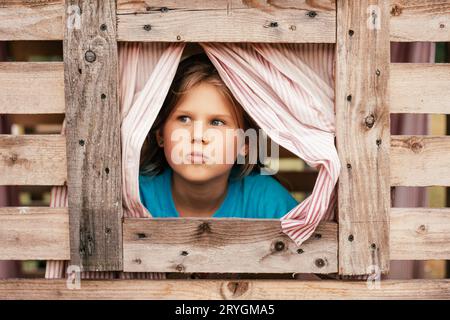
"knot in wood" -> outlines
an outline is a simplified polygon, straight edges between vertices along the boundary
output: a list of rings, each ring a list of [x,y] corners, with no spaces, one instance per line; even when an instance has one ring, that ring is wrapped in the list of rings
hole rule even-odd
[[[417,141],[410,144],[412,145],[410,146],[411,150],[415,153],[419,153],[423,148],[423,144],[421,142]]]
[[[228,290],[231,292],[233,297],[238,297],[243,295],[244,293],[248,291],[249,286],[248,282],[229,282],[227,285]]]
[[[313,236],[317,239],[321,239],[322,235],[319,233],[317,233]]]
[[[427,230],[425,224],[424,226],[423,224],[419,226],[416,231],[417,233],[422,234],[426,233]]]
[[[185,271],[184,270],[184,266],[182,264],[178,264],[175,269],[179,272]]]
[[[365,119],[365,124],[368,128],[372,128],[374,124],[375,120],[375,118],[372,114],[368,116]]]
[[[211,230],[210,226],[208,222],[203,222],[203,223],[199,225],[198,230],[201,233],[210,233],[211,231]]]
[[[390,14],[393,16],[398,16],[402,13],[402,9],[399,5],[395,4],[391,9]]]

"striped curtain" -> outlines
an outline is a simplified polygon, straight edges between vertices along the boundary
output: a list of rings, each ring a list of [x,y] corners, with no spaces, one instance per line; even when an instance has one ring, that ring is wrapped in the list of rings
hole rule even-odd
[[[310,166],[319,169],[318,177],[311,195],[281,218],[282,231],[299,245],[310,237],[321,220],[333,220],[336,201],[335,187],[340,171],[340,162],[335,148],[334,67],[335,56],[334,44],[271,44],[239,43],[199,43],[217,69],[222,79],[245,110],[267,134],[272,140],[301,158]],[[186,43],[129,43],[119,43],[120,100],[122,123],[121,130],[123,195],[124,217],[151,218],[150,214],[140,201],[138,174],[141,148],[148,133],[161,108],[182,56]],[[46,277],[61,277],[68,263],[54,261],[48,264]],[[65,187],[55,187],[52,193],[52,206],[67,206]],[[120,272],[119,277],[165,278],[163,273],[131,274]],[[115,276],[111,273],[102,273],[96,277],[106,278]],[[87,273],[83,273],[82,278],[94,277]]]

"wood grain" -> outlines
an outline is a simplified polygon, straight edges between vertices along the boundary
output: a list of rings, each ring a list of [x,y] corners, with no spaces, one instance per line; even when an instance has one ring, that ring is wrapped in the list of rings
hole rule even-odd
[[[391,70],[389,82],[390,90],[390,113],[407,113],[450,114],[450,63],[390,63]]]
[[[339,242],[339,275],[357,275],[368,274],[375,264],[384,274],[389,268],[389,222],[390,200],[389,158],[390,144],[389,94],[388,85],[390,58],[389,19],[382,19],[389,16],[389,3],[382,1],[337,1],[337,45],[336,78],[336,139],[338,153],[343,167],[338,182]],[[374,16],[369,16],[368,5],[374,5],[379,12],[374,11]],[[367,19],[371,24],[360,22]]]
[[[299,43],[303,42],[318,43],[334,43],[336,38],[335,19],[335,6],[334,1],[326,0],[317,1],[277,0],[263,3],[262,1],[218,0],[213,1],[191,0],[173,1],[157,0],[150,2],[142,0],[138,1],[118,0],[117,6],[118,20],[118,41],[167,41],[176,42],[180,41],[195,42],[256,42]]]
[[[194,300],[235,300],[239,299],[248,300],[278,300],[341,299],[376,300],[385,299],[412,299],[416,300],[431,299],[439,299],[446,300],[450,299],[450,279],[422,280],[389,280],[381,281],[379,289],[368,287],[367,281],[308,281],[286,280],[154,280],[81,280],[81,289],[69,289],[65,279],[50,280],[46,279],[12,279],[10,280],[0,280],[0,299],[65,299],[93,300],[98,299],[121,299],[182,300],[188,298]]]
[[[69,260],[69,221],[67,209],[58,208],[9,207],[11,208],[0,208],[0,260]]]
[[[450,259],[450,208],[392,208],[391,213],[391,260],[423,260]]]
[[[0,185],[64,185],[66,182],[66,150],[65,137],[61,135],[2,135],[0,137]]]
[[[446,42],[450,41],[450,0],[392,0],[390,10],[390,25],[391,33],[390,40],[402,42],[424,41],[437,42]]]
[[[77,5],[81,8],[82,15],[80,28],[66,28],[64,39],[64,59],[66,116],[68,196],[71,243],[71,265],[82,265],[84,271],[110,271],[122,269],[122,193],[121,170],[120,113],[117,94],[118,88],[118,64],[116,34],[115,0],[93,1],[84,0],[74,1],[65,0],[65,7]]]
[[[32,114],[61,113],[65,113],[64,94],[64,86],[63,63],[59,62],[0,62],[0,114]]]
[[[391,137],[391,151],[390,155],[391,175],[391,186],[450,186],[450,136],[420,136],[422,135],[413,136],[403,135],[399,136],[395,135]]]
[[[141,271],[164,272],[228,272],[285,273],[289,272],[318,273],[337,273],[337,225],[333,223],[324,223],[320,225],[312,237],[299,247],[286,236],[281,230],[280,220],[256,219],[239,219],[217,218],[204,219],[196,218],[191,219],[163,218],[150,219],[126,218],[124,222],[124,271],[136,272]]]
[[[64,8],[62,0],[41,0],[37,1],[15,0],[4,0],[0,2],[0,41],[19,40],[62,40],[63,36],[63,24]]]

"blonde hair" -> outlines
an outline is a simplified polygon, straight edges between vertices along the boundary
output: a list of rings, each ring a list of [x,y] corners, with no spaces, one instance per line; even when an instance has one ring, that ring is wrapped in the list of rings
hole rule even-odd
[[[217,70],[204,52],[191,56],[181,61],[162,107],[153,125],[148,134],[141,152],[141,163],[140,173],[146,175],[156,175],[162,172],[168,165],[163,149],[158,146],[156,139],[156,133],[158,129],[163,129],[166,120],[185,93],[200,83],[207,83],[216,86],[221,94],[225,97],[232,103],[234,116],[237,121],[239,127],[245,131],[248,129],[254,129],[258,132],[260,128],[248,114],[244,111],[242,107],[234,97],[219,75]],[[241,178],[247,175],[253,171],[259,170],[265,166],[257,159],[252,159],[251,164],[249,160],[249,153],[246,154],[244,164],[234,164],[233,168],[238,168],[237,173],[230,178]]]

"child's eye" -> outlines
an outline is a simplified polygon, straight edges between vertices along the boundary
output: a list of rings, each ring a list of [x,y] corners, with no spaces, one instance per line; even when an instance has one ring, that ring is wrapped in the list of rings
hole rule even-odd
[[[184,123],[190,122],[188,121],[190,120],[188,116],[179,116],[177,119]]]
[[[210,123],[213,125],[226,125],[224,124],[226,123],[221,120],[215,119]]]

